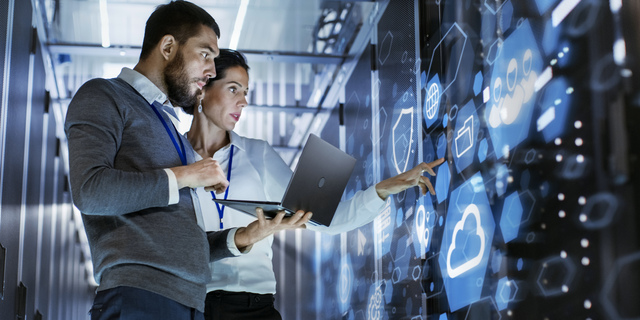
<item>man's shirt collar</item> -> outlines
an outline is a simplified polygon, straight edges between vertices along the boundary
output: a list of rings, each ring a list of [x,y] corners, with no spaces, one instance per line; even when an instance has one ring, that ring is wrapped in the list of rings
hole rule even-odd
[[[132,69],[124,67],[118,77],[126,82],[142,95],[145,100],[150,104],[157,103],[161,108],[163,110],[172,117],[171,121],[175,123],[180,121],[172,105],[168,100],[166,95],[152,82],[147,77]]]
[[[130,85],[142,95],[149,104],[151,104],[156,101],[162,105],[166,103],[171,106],[170,102],[168,102],[167,97],[154,83],[145,76],[138,72],[132,69],[124,67],[126,68],[122,68],[121,72],[118,77],[126,82]]]

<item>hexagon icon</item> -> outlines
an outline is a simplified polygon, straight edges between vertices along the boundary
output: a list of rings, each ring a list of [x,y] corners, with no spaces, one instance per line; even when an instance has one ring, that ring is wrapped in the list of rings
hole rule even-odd
[[[386,148],[387,160],[389,164],[386,168],[391,176],[404,172],[413,166],[417,140],[415,130],[416,126],[416,116],[415,95],[412,88],[408,88],[402,96],[402,98],[398,99],[391,110],[392,110],[391,129],[388,136],[388,145]]]
[[[469,100],[467,104],[459,110],[455,118],[455,126],[452,147],[451,146],[454,162],[458,173],[459,173],[473,163],[475,155],[475,151],[477,144],[477,134],[480,128],[480,123],[473,100]]]
[[[503,208],[503,211],[500,222],[500,226],[503,236],[505,243],[509,242],[517,237],[520,224],[523,212],[523,208],[518,194],[519,193],[515,192],[506,197]]]
[[[441,100],[442,87],[440,81],[439,75],[437,73],[427,84],[425,88],[425,93],[423,111],[423,116],[427,127],[431,127],[438,120],[439,108]]]
[[[444,164],[438,167],[436,178],[436,186],[435,184],[436,197],[439,203],[443,202],[447,197],[451,176],[451,174],[448,165]]]
[[[500,271],[502,263],[503,257],[503,253],[499,250],[497,250],[493,253],[491,261],[491,266],[493,273],[497,273]]]
[[[510,280],[506,277],[499,279],[496,293],[495,298],[496,303],[499,310],[503,310],[508,307],[508,303],[514,300],[516,296],[518,291],[518,287],[515,281]]]
[[[479,264],[485,251],[485,247],[486,243],[484,230],[482,228],[480,214],[479,210],[475,204],[471,204],[466,207],[461,220],[457,222],[454,228],[452,237],[454,240],[449,247],[446,260],[447,272],[450,277],[454,278],[468,271]],[[456,243],[455,239],[457,238],[459,232],[463,231],[467,218],[471,218],[475,220],[475,235],[478,235],[480,248],[477,254],[475,254],[470,259],[465,253],[465,258],[467,258],[462,264],[453,268],[451,263],[453,252],[456,248]],[[464,246],[467,247],[466,241]],[[466,237],[468,239],[473,237]]]
[[[609,319],[638,319],[628,317],[633,315],[633,308],[634,304],[627,304],[621,305],[618,303],[620,300],[619,294],[625,292],[632,292],[637,290],[636,282],[630,281],[625,281],[625,275],[635,275],[640,267],[640,252],[636,252],[629,255],[619,258],[609,273],[606,279],[600,294],[600,301]]]
[[[499,38],[493,42],[488,51],[486,60],[488,65],[493,65],[500,56],[501,52],[502,52],[503,40]]]
[[[431,243],[431,232],[435,223],[436,215],[430,198],[430,194],[421,197],[416,204],[416,211],[414,215],[413,230],[412,234],[413,244],[416,256],[420,257],[424,257],[425,253],[429,251]]]
[[[449,205],[443,232],[440,252],[438,260],[450,308],[453,312],[480,299],[486,270],[489,260],[490,250],[495,228],[495,224],[481,174],[477,173],[452,192],[450,198],[456,204]]]
[[[392,49],[394,36],[393,35],[389,30],[383,39],[380,45],[379,57],[379,61],[381,65],[384,65],[389,56]]]
[[[494,63],[490,84],[492,97],[487,103],[487,109],[485,116],[489,133],[495,153],[498,159],[508,156],[509,152],[528,137],[529,129],[536,99],[535,83],[543,67],[542,58],[530,24],[528,20],[524,20],[521,24],[503,43],[500,57]]]
[[[488,148],[488,144],[486,139],[482,139],[479,144],[478,151],[478,158],[480,162],[484,162],[487,156]]]
[[[483,83],[483,79],[482,72],[479,72],[475,75],[474,80],[473,87],[474,95],[476,95],[476,96],[481,92]]]
[[[447,142],[446,137],[444,133],[440,133],[437,138],[436,153],[438,158],[442,158],[445,156],[447,149]]]
[[[569,286],[572,282],[576,273],[576,267],[572,260],[567,258],[563,258],[556,256],[543,261],[536,281],[538,288],[543,295],[547,297],[560,295],[569,291]]]
[[[429,67],[427,72],[427,76],[431,76],[432,67],[434,63],[434,58],[438,67],[442,62],[438,56],[440,45],[448,49],[448,59],[452,61],[458,61],[455,63],[456,69],[454,76],[450,79],[446,79],[442,86],[443,88],[441,93],[445,93],[456,79],[458,75],[458,70],[462,61],[463,52],[468,39],[467,35],[457,23],[454,23],[445,34],[443,37],[434,48],[430,61]]]
[[[509,29],[511,25],[513,16],[513,12],[514,10],[513,5],[511,1],[505,1],[502,6],[501,14],[499,16],[499,21],[501,30],[505,31]]]
[[[545,87],[541,101],[539,105],[540,111],[540,116],[537,121],[537,131],[542,132],[546,142],[548,143],[564,134],[567,129],[566,123],[570,112],[572,111],[573,90],[569,85],[565,77],[559,77],[551,80]]]

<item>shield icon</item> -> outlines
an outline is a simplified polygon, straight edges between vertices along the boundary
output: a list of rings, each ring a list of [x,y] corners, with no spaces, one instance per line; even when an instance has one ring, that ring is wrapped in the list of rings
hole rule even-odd
[[[393,164],[398,174],[406,171],[409,163],[409,158],[411,151],[411,146],[413,145],[414,117],[413,107],[401,109],[400,113],[392,129],[393,155]]]

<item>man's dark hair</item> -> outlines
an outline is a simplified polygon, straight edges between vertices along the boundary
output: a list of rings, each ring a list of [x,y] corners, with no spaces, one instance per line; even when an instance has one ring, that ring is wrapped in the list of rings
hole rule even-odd
[[[211,28],[219,38],[220,34],[219,26],[211,15],[199,6],[187,1],[177,0],[157,7],[147,20],[140,58],[142,60],[149,56],[152,50],[165,35],[172,35],[179,44],[183,44],[190,38],[196,35],[202,25]]]
[[[209,79],[203,90],[206,90],[206,88],[211,87],[215,81],[226,78],[226,72],[229,68],[239,66],[243,68],[248,72],[249,68],[244,55],[240,52],[235,50],[229,49],[220,49],[219,55],[214,59],[216,71],[216,77]],[[189,107],[183,107],[183,110],[187,113],[193,115],[194,109],[194,105]]]

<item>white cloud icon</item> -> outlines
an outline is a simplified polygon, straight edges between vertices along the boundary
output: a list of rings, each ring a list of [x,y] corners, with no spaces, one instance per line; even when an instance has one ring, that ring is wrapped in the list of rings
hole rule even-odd
[[[480,215],[478,207],[474,204],[470,204],[464,211],[462,219],[456,223],[452,237],[452,242],[449,248],[446,259],[447,272],[451,278],[455,278],[465,272],[478,265],[482,259],[485,248],[485,236],[484,231],[482,228]],[[464,229],[464,223],[470,214],[476,219],[476,233],[480,238],[480,249],[478,255],[455,268],[451,268],[451,255],[456,246],[455,247],[457,233]]]

